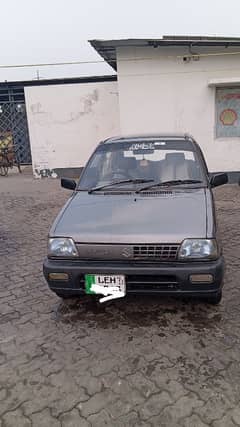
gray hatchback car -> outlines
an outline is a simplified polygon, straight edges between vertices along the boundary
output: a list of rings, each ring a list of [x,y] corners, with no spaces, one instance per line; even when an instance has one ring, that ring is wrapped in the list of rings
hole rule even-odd
[[[212,188],[227,183],[228,179],[226,173],[210,176],[201,150],[193,138],[187,135],[145,135],[110,138],[100,143],[90,158],[78,182],[68,179],[62,179],[61,183],[63,187],[73,190],[71,196],[57,217],[49,232],[48,253],[43,266],[44,275],[51,290],[63,298],[82,296],[87,294],[99,296],[100,302],[123,297],[127,294],[153,294],[204,297],[207,301],[217,304],[221,301],[224,270],[224,261],[218,236]]]

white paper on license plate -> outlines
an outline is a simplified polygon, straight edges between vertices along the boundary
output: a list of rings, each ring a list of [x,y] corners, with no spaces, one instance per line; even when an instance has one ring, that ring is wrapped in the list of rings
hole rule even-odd
[[[101,294],[105,296],[110,298],[107,299],[120,298],[126,295],[126,290],[125,275],[85,275],[85,285],[86,293],[91,294]]]

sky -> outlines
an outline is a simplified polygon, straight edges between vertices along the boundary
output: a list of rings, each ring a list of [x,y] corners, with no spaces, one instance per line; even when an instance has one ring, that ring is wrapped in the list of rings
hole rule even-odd
[[[183,35],[240,36],[239,18],[240,14],[240,0],[234,0],[124,0],[0,0],[1,6],[0,45],[0,65],[33,64],[39,63],[102,60],[86,40],[92,39],[145,38],[158,38],[164,35]],[[0,81],[24,80],[40,78],[70,77],[77,76],[113,74],[111,67],[103,63],[82,65],[23,68],[0,68]]]

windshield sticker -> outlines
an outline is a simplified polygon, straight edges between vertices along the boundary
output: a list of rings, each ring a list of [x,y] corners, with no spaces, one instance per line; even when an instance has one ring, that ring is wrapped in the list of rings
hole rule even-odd
[[[129,151],[148,150],[153,150],[158,146],[162,146],[166,145],[166,142],[144,142],[140,143],[135,143],[133,144],[129,147],[128,148]]]
[[[154,143],[150,142],[149,143],[143,142],[145,143],[135,143],[131,145],[128,149],[131,151],[144,150],[150,150],[148,149],[154,150]]]

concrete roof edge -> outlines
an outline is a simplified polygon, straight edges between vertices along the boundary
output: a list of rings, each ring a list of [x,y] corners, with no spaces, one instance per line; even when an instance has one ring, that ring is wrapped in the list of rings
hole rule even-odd
[[[70,77],[66,77],[50,78],[35,80],[18,80],[0,81],[0,88],[9,87],[13,87],[11,86],[18,87],[38,86],[53,85],[73,84],[90,83],[94,83],[112,81],[117,81],[117,74],[113,75],[96,75],[92,76]]]
[[[240,37],[209,36],[182,36],[164,35],[159,38],[138,38],[116,39],[93,39],[88,41],[91,45],[106,62],[116,71],[117,69],[116,48],[121,47],[147,47],[176,46],[190,46],[194,45],[203,46],[222,46],[226,47],[233,46],[240,46]]]

